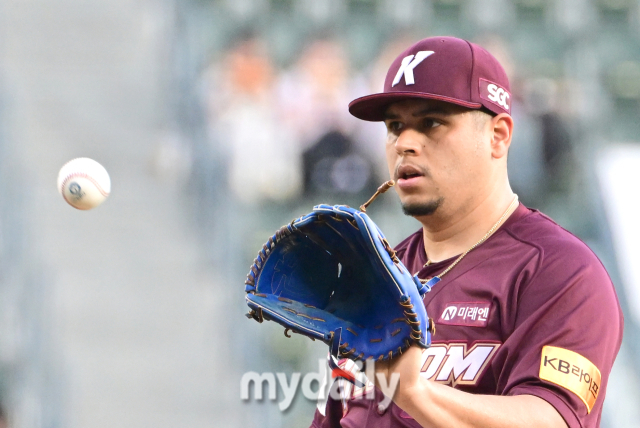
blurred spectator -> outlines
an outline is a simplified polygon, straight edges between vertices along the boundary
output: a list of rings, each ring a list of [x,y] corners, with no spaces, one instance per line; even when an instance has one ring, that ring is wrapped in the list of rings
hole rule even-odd
[[[348,135],[353,127],[353,122],[345,108],[351,99],[351,94],[349,77],[349,65],[345,54],[340,44],[332,40],[326,39],[319,39],[311,42],[304,50],[290,71],[281,75],[279,86],[279,99],[286,122],[293,131],[298,143],[305,149],[315,143],[328,131],[335,130]]]
[[[566,191],[576,171],[573,156],[571,138],[568,125],[561,111],[559,100],[559,83],[555,80],[548,78],[536,78],[527,80],[524,89],[526,108],[539,122],[547,191]]]
[[[167,183],[182,184],[185,180],[191,170],[193,160],[191,152],[189,147],[180,133],[175,131],[166,130],[159,135],[156,149],[153,155],[151,166],[153,173],[158,177],[165,180]]]
[[[300,161],[299,151],[286,127],[282,123],[279,112],[273,105],[275,73],[265,45],[255,37],[245,37],[238,42],[224,55],[219,67],[213,63],[207,73],[209,83],[208,87],[209,127],[211,141],[222,149],[222,156],[228,160],[227,175],[228,183],[234,194],[243,202],[257,204],[264,200],[283,200],[297,195],[301,188]]]
[[[304,153],[303,160],[305,179],[305,193],[310,196],[319,193],[331,193],[356,194],[370,190],[375,183],[372,182],[372,169],[370,163],[356,151],[352,141],[343,134],[337,131],[329,131],[321,139]]]
[[[354,143],[351,137],[356,122],[349,114],[346,107],[353,95],[352,84],[347,58],[340,44],[330,39],[319,39],[311,42],[303,52],[291,71],[282,75],[279,87],[280,91],[280,101],[286,120],[303,152],[303,160],[305,195],[312,196],[320,193],[339,194],[356,194],[369,192],[375,185],[372,162]]]

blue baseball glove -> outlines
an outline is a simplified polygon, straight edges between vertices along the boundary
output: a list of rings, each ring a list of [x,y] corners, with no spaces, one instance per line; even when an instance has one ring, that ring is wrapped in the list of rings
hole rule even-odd
[[[273,320],[285,327],[285,336],[289,330],[327,343],[330,347],[329,363],[334,369],[338,358],[387,360],[400,354],[414,343],[425,348],[430,345],[433,324],[428,318],[422,298],[429,289],[402,264],[376,224],[363,212],[346,206],[318,205],[308,214],[279,229],[261,249],[245,281],[246,301],[251,310],[246,316],[259,322]]]

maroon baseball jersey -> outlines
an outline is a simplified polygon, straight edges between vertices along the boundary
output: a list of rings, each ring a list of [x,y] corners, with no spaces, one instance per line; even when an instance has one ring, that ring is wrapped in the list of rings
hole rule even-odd
[[[520,205],[496,233],[469,254],[434,286],[424,299],[428,315],[435,321],[437,327],[431,347],[423,352],[422,374],[425,378],[472,393],[499,395],[535,395],[549,402],[562,416],[570,427],[598,427],[609,374],[622,340],[623,318],[613,285],[601,262],[584,243],[539,212]],[[329,399],[323,414],[317,410],[311,427],[419,427],[418,423],[393,403],[386,410],[379,405],[384,396],[376,389],[374,400],[363,398],[368,388],[348,388],[342,401]],[[433,277],[448,267],[456,257],[424,267],[426,259],[421,229],[395,248],[403,263],[422,279]]]

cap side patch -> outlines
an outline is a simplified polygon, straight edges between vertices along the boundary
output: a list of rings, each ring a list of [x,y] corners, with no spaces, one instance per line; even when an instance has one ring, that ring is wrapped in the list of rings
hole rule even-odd
[[[496,83],[480,78],[479,81],[479,92],[480,98],[498,106],[510,114],[511,110],[511,95],[506,89]]]
[[[588,413],[590,413],[598,396],[601,380],[601,374],[599,370],[590,360],[575,352],[562,348],[551,346],[544,346],[542,350],[539,378],[548,381],[564,388],[576,394],[586,405]]]

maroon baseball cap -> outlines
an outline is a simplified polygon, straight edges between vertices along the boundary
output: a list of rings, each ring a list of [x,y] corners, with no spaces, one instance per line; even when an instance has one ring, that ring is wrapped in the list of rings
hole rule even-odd
[[[369,121],[383,121],[385,112],[390,103],[410,98],[418,98],[439,100],[474,109],[485,108],[496,114],[511,113],[511,100],[510,87],[507,75],[497,59],[481,47],[468,41],[452,37],[430,37],[417,42],[400,54],[394,61],[388,71],[385,81],[383,92],[366,96],[356,99],[349,104],[349,112],[357,118]]]

